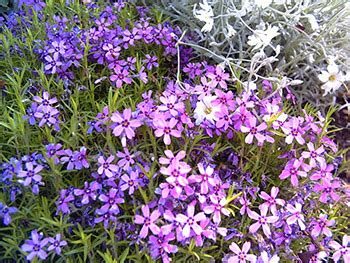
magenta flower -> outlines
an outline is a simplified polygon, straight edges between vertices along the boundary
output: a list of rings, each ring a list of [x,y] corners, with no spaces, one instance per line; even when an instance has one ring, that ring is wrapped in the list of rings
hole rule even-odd
[[[168,121],[162,120],[154,120],[153,122],[155,126],[156,130],[155,131],[155,136],[158,137],[164,136],[163,140],[165,145],[170,145],[171,143],[171,136],[179,138],[181,137],[181,131],[174,129],[178,121],[176,119],[172,118]]]
[[[311,232],[311,235],[317,238],[320,234],[323,234],[327,236],[327,237],[331,237],[332,236],[332,232],[331,231],[328,227],[332,226],[336,223],[335,222],[334,220],[328,220],[328,215],[322,214],[321,214],[318,219],[314,222],[314,224],[313,228]]]
[[[340,197],[336,192],[335,189],[339,188],[340,186],[340,182],[337,180],[331,181],[328,179],[323,179],[321,183],[315,185],[313,189],[316,193],[322,193],[319,199],[322,203],[327,203],[329,199],[329,197],[334,201],[336,202],[339,201]]]
[[[27,260],[32,261],[36,255],[39,259],[43,260],[47,258],[47,254],[44,249],[48,242],[47,238],[42,239],[43,235],[38,233],[36,229],[31,232],[31,240],[26,240],[25,245],[24,243],[21,247],[21,251],[22,250],[29,253],[26,257]]]
[[[305,177],[307,176],[307,173],[305,171],[299,170],[301,169],[303,165],[303,161],[301,160],[295,159],[290,161],[289,161],[282,172],[279,176],[280,179],[287,179],[285,178],[289,177],[291,178],[291,182],[294,187],[297,186],[298,186],[298,176]]]
[[[227,85],[226,80],[230,79],[229,78],[229,74],[224,72],[224,71],[221,66],[217,66],[214,73],[210,72],[207,73],[207,77],[209,77],[210,78],[212,83],[213,83],[213,86],[217,86],[218,85],[222,88],[226,90],[227,89]]]
[[[310,177],[311,180],[315,180],[326,179],[331,180],[332,178],[332,171],[334,170],[334,166],[332,164],[328,164],[325,162],[323,162],[319,164],[319,170],[316,170]]]
[[[277,213],[277,204],[281,206],[283,206],[285,205],[285,201],[282,199],[276,198],[279,192],[279,188],[274,186],[271,189],[271,195],[270,195],[263,191],[259,194],[260,197],[266,201],[259,206],[260,210],[265,209],[264,207],[268,208],[266,209],[270,208],[273,215],[276,215]]]
[[[160,186],[162,198],[166,198],[170,195],[175,198],[179,198],[182,192],[182,186],[175,182],[176,183],[170,183],[166,182],[164,183],[160,183],[159,188]]]
[[[166,164],[170,164],[174,162],[175,163],[180,163],[181,160],[185,158],[186,154],[186,152],[184,151],[180,151],[174,156],[173,152],[169,150],[165,150],[164,152],[167,158],[163,157],[160,157],[159,159],[159,163],[164,165]]]
[[[147,237],[149,230],[150,229],[154,235],[158,235],[160,233],[160,229],[155,223],[156,220],[160,217],[160,213],[156,208],[150,215],[150,211],[148,205],[144,205],[141,209],[143,214],[143,216],[139,215],[135,215],[135,218],[134,223],[143,225],[139,235],[142,239],[143,238]]]
[[[315,167],[316,167],[316,161],[321,164],[325,162],[325,159],[320,155],[324,153],[324,151],[325,151],[323,146],[322,146],[315,150],[314,146],[312,142],[308,142],[307,145],[309,152],[306,151],[302,152],[302,157],[305,159],[310,159],[310,163],[309,164],[312,168]]]
[[[342,256],[344,263],[349,263],[350,261],[350,246],[349,248],[350,242],[350,236],[346,235],[344,235],[342,241],[342,245],[337,242],[333,240],[329,242],[329,246],[335,250],[335,251],[332,258],[333,258],[334,262],[338,262]]]
[[[264,122],[262,123],[258,126],[256,126],[257,119],[256,118],[252,116],[252,117],[248,119],[247,123],[247,127],[243,126],[240,127],[241,131],[248,134],[245,139],[245,141],[247,144],[251,144],[253,142],[254,136],[258,141],[259,143],[263,143],[265,139],[265,136],[262,131],[263,131],[267,128],[267,124]]]
[[[227,262],[230,263],[244,263],[247,261],[256,263],[257,258],[256,256],[252,254],[248,254],[249,249],[250,251],[251,243],[249,242],[245,242],[243,245],[242,249],[241,250],[237,244],[233,242],[229,247],[230,249],[235,255],[229,257]]]
[[[130,84],[132,83],[132,79],[129,77],[129,73],[126,69],[118,70],[116,68],[115,72],[116,74],[111,75],[110,78],[111,81],[116,83],[116,87],[119,88],[121,88],[123,84],[123,83]]]
[[[128,139],[132,139],[135,135],[135,132],[134,132],[136,128],[141,126],[143,124],[137,119],[131,119],[132,117],[132,112],[130,108],[126,108],[128,109],[124,109],[123,114],[122,116],[119,112],[114,112],[112,115],[111,119],[116,125],[116,126],[113,130],[113,134],[116,136],[121,136],[119,135],[125,136],[125,134]]]
[[[211,195],[210,198],[211,201],[211,205],[205,206],[203,209],[203,211],[207,214],[214,214],[213,218],[213,222],[219,224],[221,221],[221,214],[223,214],[227,216],[231,215],[230,214],[229,210],[226,209],[225,206],[227,203],[227,202],[226,198],[222,198],[220,201],[216,196]]]
[[[124,191],[128,189],[129,189],[129,195],[132,195],[137,188],[138,186],[138,180],[137,182],[138,177],[138,173],[134,172],[136,171],[131,171],[130,176],[126,174],[124,174],[121,178],[123,182],[123,183],[120,188],[123,192]]]
[[[200,189],[201,194],[207,194],[209,190],[209,186],[214,186],[216,182],[213,176],[214,170],[211,166],[208,165],[205,169],[203,163],[199,163],[198,166],[198,167],[200,174],[198,175],[191,175],[188,179],[190,183],[191,183],[195,182],[200,184]]]
[[[206,216],[203,212],[197,213],[199,214],[194,215],[195,211],[195,204],[189,204],[187,208],[187,215],[181,214],[177,214],[176,219],[179,222],[183,225],[183,236],[187,238],[191,236],[191,230],[193,230],[196,235],[200,235],[203,231],[203,230],[197,222],[199,221],[206,220]]]
[[[292,143],[294,139],[300,144],[304,144],[305,142],[304,138],[302,137],[303,133],[304,133],[302,128],[300,126],[302,122],[299,118],[295,117],[293,117],[291,121],[287,123],[283,126],[282,127],[283,132],[287,135],[285,141],[287,144],[291,144]]]
[[[305,230],[305,228],[306,228],[304,223],[305,219],[303,214],[302,213],[301,208],[302,210],[302,205],[299,203],[295,203],[295,207],[294,207],[290,204],[289,203],[286,207],[287,211],[291,213],[292,215],[288,217],[286,221],[288,225],[292,225],[296,223],[298,223],[299,226],[301,230]]]
[[[71,192],[69,192],[65,189],[64,189],[60,191],[60,196],[58,200],[56,202],[57,210],[56,214],[60,213],[58,212],[60,211],[64,214],[70,214],[69,203],[75,199]]]
[[[114,175],[119,169],[117,165],[111,164],[115,158],[112,154],[110,157],[109,157],[105,160],[103,156],[101,156],[98,158],[98,162],[100,165],[97,171],[99,175],[100,174],[104,174],[109,178],[113,177]]]
[[[178,184],[185,187],[186,186],[188,185],[188,179],[186,178],[186,174],[191,171],[191,168],[187,165],[188,164],[179,166],[178,164],[174,163],[173,163],[166,168],[164,167],[161,167],[160,172],[163,174],[168,176],[166,179],[166,181],[172,184]]]
[[[251,203],[249,199],[248,200],[245,192],[243,192],[243,196],[241,197],[240,197],[239,201],[242,206],[240,210],[240,214],[243,215],[246,213],[248,213],[249,214],[251,210],[250,211],[249,206]]]
[[[231,116],[226,106],[225,106],[221,108],[221,111],[216,113],[216,116],[218,119],[216,123],[216,127],[219,129],[222,129],[226,131],[232,124],[232,121]]]
[[[267,214],[268,208],[265,206],[263,206],[260,210],[260,215],[257,213],[253,211],[250,211],[248,214],[249,217],[257,221],[256,223],[252,224],[249,228],[249,232],[252,233],[256,233],[260,227],[262,227],[264,234],[268,237],[272,236],[271,235],[271,231],[269,226],[268,223],[274,223],[278,221],[280,217],[276,216],[266,216]]]
[[[62,247],[67,245],[67,242],[65,240],[61,240],[61,234],[58,234],[54,237],[56,238],[48,238],[50,245],[47,250],[49,251],[54,250],[57,255],[60,255],[61,253],[61,249]]]

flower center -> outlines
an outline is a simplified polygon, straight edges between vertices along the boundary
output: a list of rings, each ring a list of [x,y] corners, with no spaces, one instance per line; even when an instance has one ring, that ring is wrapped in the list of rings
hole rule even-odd
[[[336,76],[334,75],[330,75],[329,77],[329,81],[335,81],[336,80]]]

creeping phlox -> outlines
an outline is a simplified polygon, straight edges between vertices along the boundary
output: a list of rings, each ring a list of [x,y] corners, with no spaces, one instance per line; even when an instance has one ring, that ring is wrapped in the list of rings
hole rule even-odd
[[[310,252],[310,262],[319,262],[323,257],[350,262],[349,236],[332,230],[337,226],[337,216],[333,208],[341,209],[348,199],[343,183],[338,177],[337,147],[327,135],[328,119],[317,113],[290,109],[294,99],[285,99],[283,93],[272,93],[275,84],[268,81],[254,83],[254,89],[246,89],[224,67],[204,62],[188,61],[191,50],[180,48],[180,80],[172,69],[167,69],[162,84],[157,87],[151,75],[173,64],[181,31],[167,24],[154,24],[141,7],[137,9],[139,19],[127,25],[118,24],[118,14],[131,6],[120,1],[101,10],[97,18],[93,17],[89,28],[71,27],[67,18],[55,16],[53,24],[47,24],[47,37],[37,48],[38,59],[44,64],[43,73],[63,82],[65,88],[74,94],[75,76],[83,63],[91,63],[102,76],[93,82],[97,85],[108,82],[115,94],[127,94],[131,89],[131,104],[123,97],[118,105],[111,103],[111,98],[96,98],[97,112],[84,123],[79,123],[84,139],[78,144],[69,145],[69,140],[61,136],[66,128],[64,120],[72,114],[65,97],[54,91],[42,89],[28,96],[32,101],[24,118],[31,127],[50,138],[40,150],[20,157],[13,157],[2,163],[0,181],[8,202],[0,202],[0,217],[5,226],[17,224],[26,209],[19,206],[24,195],[53,197],[51,216],[62,221],[49,229],[32,230],[30,239],[21,242],[20,248],[28,261],[69,256],[69,249],[84,241],[74,240],[79,232],[85,241],[105,235],[103,241],[96,243],[99,251],[110,251],[126,245],[131,260],[141,260],[146,253],[155,260],[174,262],[186,253],[197,260],[209,261],[211,257],[226,262],[277,262],[281,259],[298,260],[297,253]],[[24,1],[30,12],[40,12],[46,5],[39,1]],[[205,5],[206,12],[197,12],[197,17],[210,25],[211,11]],[[98,4],[87,3],[87,10],[98,9]],[[57,175],[61,179],[52,183],[52,177]],[[135,54],[135,46],[145,48]],[[153,49],[162,51],[153,54]]]

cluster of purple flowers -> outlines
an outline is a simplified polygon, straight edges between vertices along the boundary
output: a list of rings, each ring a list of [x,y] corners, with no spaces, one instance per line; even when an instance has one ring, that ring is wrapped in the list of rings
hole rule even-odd
[[[28,253],[26,257],[27,260],[31,261],[37,258],[37,259],[44,260],[47,258],[48,254],[47,252],[53,251],[55,254],[60,255],[63,247],[67,245],[66,241],[61,239],[61,234],[58,234],[54,237],[48,237],[44,238],[42,233],[38,233],[36,229],[31,232],[31,238],[30,240],[26,240],[24,244],[21,246],[21,250]]]
[[[27,110],[27,115],[24,116],[24,119],[27,119],[30,125],[36,125],[37,121],[39,127],[46,125],[49,127],[54,127],[54,130],[58,131],[60,130],[59,123],[60,123],[59,118],[59,112],[56,107],[57,99],[56,97],[50,99],[50,95],[47,91],[43,91],[42,97],[38,96],[34,96],[33,99],[34,102],[31,105]]]
[[[350,262],[349,235],[343,235],[342,245],[337,242],[341,234],[332,232],[337,223],[333,207],[343,205],[349,198],[342,181],[337,177],[338,164],[332,159],[337,153],[337,146],[327,135],[327,120],[319,114],[286,110],[285,104],[294,104],[289,93],[286,101],[281,93],[271,93],[274,84],[264,80],[251,91],[248,86],[240,94],[236,91],[240,84],[220,65],[211,65],[206,62],[188,62],[189,49],[180,48],[182,81],[175,81],[174,72],[168,71],[165,87],[156,92],[150,84],[153,72],[164,63],[164,58],[178,54],[176,44],[181,34],[180,30],[166,23],[153,25],[142,8],[136,9],[139,19],[132,23],[121,24],[117,17],[127,4],[120,1],[113,6],[104,7],[97,18],[91,15],[91,25],[81,25],[78,18],[73,27],[65,17],[54,16],[54,24],[47,24],[47,38],[37,51],[44,65],[45,75],[55,74],[68,85],[73,84],[84,59],[94,65],[93,69],[109,75],[96,80],[95,85],[106,79],[122,92],[136,87],[143,91],[142,98],[135,99],[129,108],[126,102],[111,106],[102,101],[101,112],[87,122],[88,128],[85,141],[108,139],[113,146],[96,149],[87,145],[78,150],[66,149],[58,142],[45,143],[44,154],[34,153],[18,159],[12,158],[1,165],[0,181],[13,203],[18,195],[30,188],[33,194],[38,195],[40,186],[51,180],[43,175],[52,169],[66,172],[65,183],[56,194],[56,216],[60,216],[69,223],[68,234],[78,225],[90,230],[113,230],[118,241],[128,241],[131,247],[135,244],[154,259],[169,262],[186,248],[191,247],[191,254],[200,258],[192,248],[208,248],[220,244],[219,255],[224,262],[277,262],[281,259],[298,260],[293,250],[295,243],[301,241],[310,254],[310,263],[331,257],[336,261]],[[60,114],[57,107],[62,97],[51,97],[48,91],[42,91],[42,96],[35,96],[25,118],[33,128],[47,126],[61,133],[58,116],[66,113],[63,105]],[[33,229],[31,236],[20,248],[27,253],[27,260],[46,259],[50,251],[60,254],[66,243],[58,233],[54,238],[46,238]],[[0,202],[0,215],[5,226],[11,224],[11,216],[19,210]],[[40,1],[24,1],[38,13],[46,6]],[[160,48],[161,52],[132,53],[144,46]],[[269,161],[262,155],[268,152],[279,157]],[[91,4],[87,8],[92,11],[97,5]]]

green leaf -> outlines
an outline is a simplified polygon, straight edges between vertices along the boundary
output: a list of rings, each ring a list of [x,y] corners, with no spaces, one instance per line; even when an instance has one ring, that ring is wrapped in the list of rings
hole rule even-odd
[[[120,256],[118,260],[120,260],[117,262],[123,263],[128,255],[129,253],[129,247],[127,247]]]

